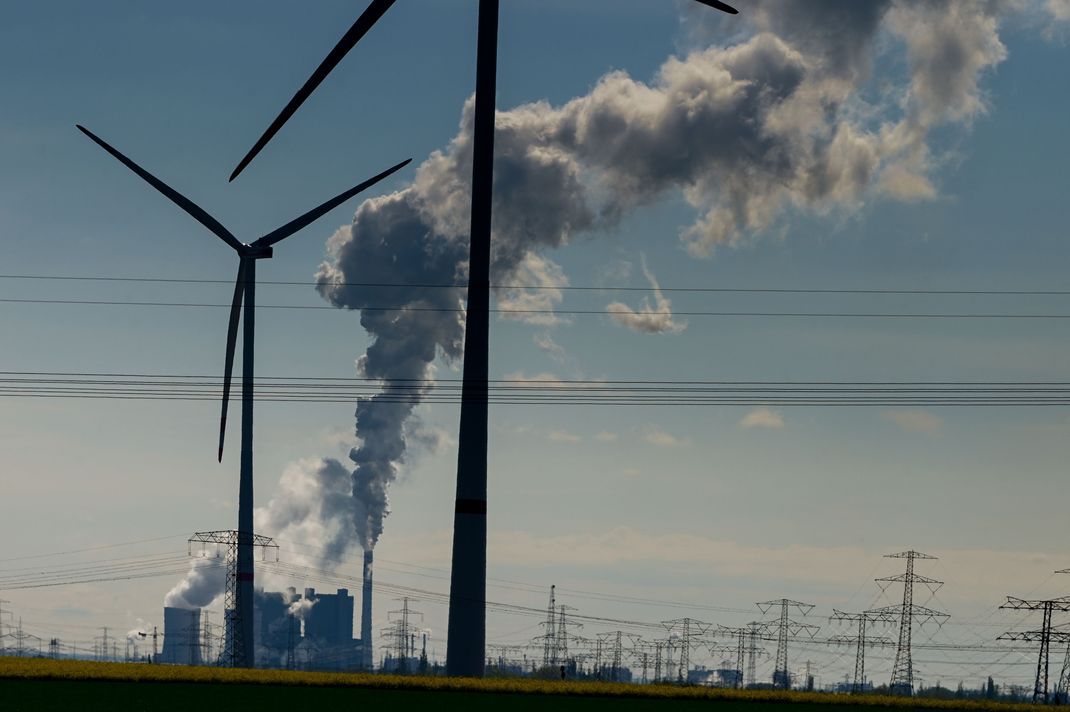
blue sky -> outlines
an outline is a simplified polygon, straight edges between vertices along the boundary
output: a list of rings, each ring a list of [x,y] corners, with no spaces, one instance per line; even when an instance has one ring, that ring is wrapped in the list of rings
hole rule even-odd
[[[780,409],[757,427],[742,427],[749,409],[495,408],[491,448],[491,576],[739,609],[782,594],[828,607],[865,606],[878,591],[867,579],[892,572],[879,555],[911,547],[942,555],[933,575],[948,581],[939,602],[965,620],[1038,586],[1061,592],[1049,573],[1070,564],[1063,555],[1068,419],[1062,409]],[[81,122],[207,209],[236,234],[250,240],[404,157],[420,164],[455,138],[474,75],[474,1],[399,2],[238,181],[225,182],[234,163],[354,17],[354,3],[185,3],[178,7],[119,2],[8,5],[0,24],[0,217],[4,274],[232,279],[235,263],[228,249],[73,130]],[[679,238],[710,204],[691,205],[677,188],[631,206],[619,222],[544,251],[573,285],[646,286],[641,259],[664,287],[817,287],[915,289],[1063,289],[1068,251],[1064,120],[1070,111],[1067,45],[1057,1],[996,11],[988,20],[1006,55],[981,66],[970,89],[979,104],[968,116],[951,109],[924,134],[924,170],[934,193],[896,198],[874,178],[847,199],[792,203],[698,257]],[[559,378],[749,380],[1065,380],[1066,335],[1060,320],[837,320],[684,318],[681,333],[636,333],[603,316],[578,316],[551,327],[505,320],[492,324],[491,376],[551,374]],[[147,548],[181,551],[188,532],[233,526],[237,463],[235,440],[222,465],[214,463],[215,404],[0,399],[0,447],[4,473],[0,531],[14,557],[174,535]],[[573,2],[503,2],[498,106],[502,111],[541,100],[556,108],[585,95],[610,71],[650,84],[668,57],[747,43],[763,28],[815,63],[821,55],[788,29],[753,24],[777,3],[753,4],[749,20],[697,28],[691,10],[678,3],[637,0]],[[0,304],[0,367],[5,371],[220,373],[226,316],[222,310]],[[457,408],[437,405],[419,413],[428,426],[445,434],[442,448],[419,451],[402,466],[378,553],[382,560],[447,569]],[[348,377],[370,341],[351,310],[264,311],[258,316],[257,373]],[[267,505],[285,468],[305,458],[344,457],[354,442],[351,404],[263,404],[257,412],[257,503]],[[1067,297],[806,296],[668,293],[674,311],[1009,311],[1065,313]],[[160,601],[173,581],[166,579],[0,593],[30,618],[56,625],[113,625],[158,620]],[[868,128],[899,120],[911,100],[910,3],[882,26],[847,120]],[[0,280],[2,297],[225,302],[230,286]],[[355,200],[282,244],[258,272],[262,280],[313,281],[331,234],[352,221]],[[559,309],[603,309],[613,300],[639,308],[640,294],[565,292]],[[312,286],[263,286],[260,302],[325,306]],[[661,609],[575,601],[584,610],[651,620],[674,616]],[[514,640],[525,621],[491,620],[492,640]],[[405,189],[417,173],[410,167],[375,189],[377,195]],[[543,606],[543,594],[491,590],[490,597]],[[383,579],[445,585],[383,566]],[[427,606],[428,626],[444,631],[445,608]],[[565,354],[556,360],[535,344],[548,336]],[[716,181],[703,198],[722,195]]]

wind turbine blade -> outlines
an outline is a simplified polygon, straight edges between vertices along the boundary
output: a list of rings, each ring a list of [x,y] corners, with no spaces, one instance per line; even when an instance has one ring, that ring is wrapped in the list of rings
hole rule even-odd
[[[78,129],[101,147],[165,196],[233,248],[241,253],[245,246],[221,224],[204,210],[182,195],[149,173],[103,140],[81,125],[75,125]]]
[[[226,349],[222,403],[219,438],[218,459],[221,463],[223,451],[226,425],[232,377],[232,373],[237,334],[240,319],[242,302],[245,289],[246,260],[244,258],[240,260],[238,272],[229,318]]]
[[[267,247],[275,244],[305,227],[350,198],[386,178],[410,163],[412,159],[407,159],[350,189],[277,229],[258,239],[252,245],[256,247]]]
[[[228,180],[233,181],[266,145],[312,93],[333,69],[393,5],[396,0],[373,0],[370,4],[338,42],[305,83],[292,98],[250,150],[241,160]]]
[[[730,14],[738,14],[738,10],[718,0],[695,0],[698,2],[712,8],[717,9]]]

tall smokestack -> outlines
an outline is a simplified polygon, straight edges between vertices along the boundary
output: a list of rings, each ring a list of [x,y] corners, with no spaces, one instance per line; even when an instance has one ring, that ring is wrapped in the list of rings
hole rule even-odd
[[[373,662],[372,627],[372,585],[373,553],[370,548],[364,551],[361,626],[362,660],[362,667],[366,670],[371,670]]]

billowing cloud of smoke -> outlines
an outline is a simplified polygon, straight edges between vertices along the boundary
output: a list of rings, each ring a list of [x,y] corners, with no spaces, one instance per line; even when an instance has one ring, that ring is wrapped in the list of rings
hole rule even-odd
[[[185,577],[166,594],[164,602],[165,607],[192,609],[207,607],[224,592],[226,576],[225,561],[221,554],[217,556],[194,558]]]
[[[289,615],[303,621],[317,602],[317,599],[298,598],[289,605],[288,611]]]
[[[496,125],[492,280],[498,284],[534,284],[547,290],[499,290],[499,304],[517,317],[552,325],[566,276],[544,253],[567,243],[577,235],[607,230],[632,211],[672,193],[682,194],[699,216],[679,237],[690,254],[707,257],[716,248],[768,230],[789,210],[852,213],[870,199],[918,200],[933,197],[936,160],[927,141],[932,128],[945,123],[965,125],[985,107],[979,79],[1007,55],[998,35],[999,20],[1010,3],[996,0],[813,0],[807,3],[759,0],[748,4],[749,35],[731,46],[703,48],[665,62],[650,83],[617,71],[602,77],[588,94],[556,107],[541,101],[498,113]],[[464,106],[459,133],[444,150],[434,152],[419,168],[412,186],[362,203],[353,221],[328,240],[329,258],[316,275],[321,296],[338,307],[361,311],[361,324],[375,340],[357,363],[362,376],[382,381],[381,393],[356,405],[356,433],[361,442],[352,452],[353,525],[363,547],[375,545],[388,510],[387,491],[407,456],[406,422],[428,391],[435,358],[458,359],[463,344],[463,288],[369,287],[360,283],[427,285],[465,284],[469,218],[472,100]],[[882,51],[906,55],[903,62],[874,63]],[[888,67],[887,76],[873,76],[877,66]]]
[[[266,506],[256,509],[254,513],[255,531],[267,532],[285,544],[294,543],[308,547],[287,553],[288,558],[307,563],[333,565],[341,561],[353,541],[354,513],[350,473],[347,467],[337,460],[328,458],[308,458],[288,465],[280,478],[275,494]]]
[[[258,532],[269,532],[288,546],[295,542],[299,548],[286,551],[290,563],[331,566],[340,562],[353,542],[353,519],[354,511],[349,469],[337,460],[328,458],[308,458],[288,465],[280,478],[275,494],[266,506],[254,510],[254,529]],[[186,575],[165,597],[165,606],[191,609],[206,607],[223,594],[225,585],[225,559],[221,555],[193,559]],[[258,582],[265,579],[258,573]]]
[[[612,321],[633,331],[647,334],[680,333],[688,327],[686,321],[674,320],[670,300],[664,296],[656,279],[647,266],[644,256],[642,262],[643,273],[653,288],[654,294],[654,305],[651,304],[649,298],[644,297],[640,308],[636,310],[621,302],[611,302],[606,308]]]

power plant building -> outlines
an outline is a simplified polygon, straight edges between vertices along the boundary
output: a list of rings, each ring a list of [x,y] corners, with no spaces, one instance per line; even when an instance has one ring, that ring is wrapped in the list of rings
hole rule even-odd
[[[314,640],[318,644],[328,646],[351,645],[353,641],[354,599],[349,594],[347,589],[338,589],[335,594],[317,594],[314,588],[305,588],[304,599],[314,603],[304,618],[304,637]]]
[[[259,591],[256,597],[257,611],[257,665],[261,667],[285,667],[291,659],[296,668],[343,671],[361,669],[363,658],[362,641],[353,637],[354,615],[354,599],[345,588],[330,594],[317,592],[314,588],[306,588],[300,597],[292,587],[283,592],[269,592]]]
[[[360,638],[354,638],[354,598],[347,589],[337,589],[335,593],[322,593],[307,587],[300,595],[293,586],[282,592],[256,591],[254,596],[255,666],[269,668],[295,667],[301,669],[346,671],[372,668],[374,664],[371,627],[372,597],[372,554],[367,551],[364,556]],[[201,610],[165,607],[163,649],[155,661],[162,663],[188,665],[217,664],[217,659],[207,659],[207,650],[213,650],[213,658],[219,655],[222,641],[211,639],[217,633],[203,630]]]

